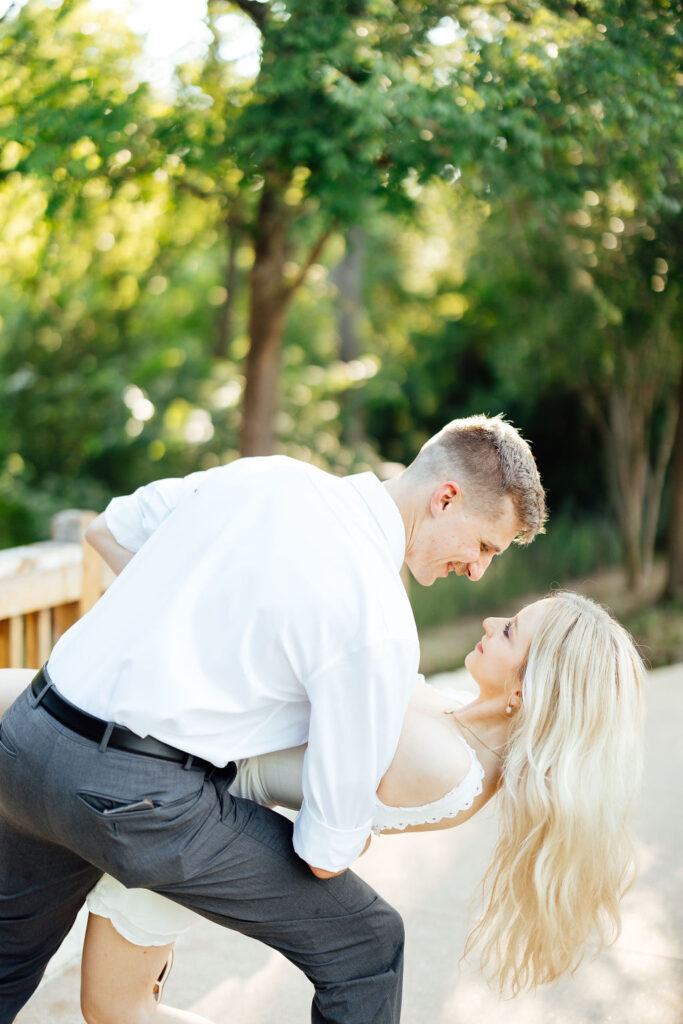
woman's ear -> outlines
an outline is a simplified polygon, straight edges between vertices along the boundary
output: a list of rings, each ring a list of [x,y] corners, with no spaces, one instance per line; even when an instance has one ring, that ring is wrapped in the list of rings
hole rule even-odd
[[[514,714],[518,712],[522,704],[522,692],[521,687],[516,687],[508,696],[506,708],[506,712],[509,714]]]

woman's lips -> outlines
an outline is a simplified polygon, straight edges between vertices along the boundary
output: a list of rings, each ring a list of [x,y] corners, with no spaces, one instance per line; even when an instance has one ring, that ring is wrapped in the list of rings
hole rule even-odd
[[[481,642],[478,642],[476,645],[476,649],[481,653],[483,653],[483,647]]]

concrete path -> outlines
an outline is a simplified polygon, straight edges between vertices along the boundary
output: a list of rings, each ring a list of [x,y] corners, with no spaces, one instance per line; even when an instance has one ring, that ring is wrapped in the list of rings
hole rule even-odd
[[[359,864],[359,872],[403,913],[407,930],[407,957],[403,1024],[679,1024],[683,1019],[683,824],[680,780],[683,776],[683,664],[654,672],[649,676],[645,782],[637,818],[641,870],[639,880],[623,903],[623,932],[616,945],[554,987],[504,1004],[488,989],[473,963],[458,966],[477,891],[495,837],[495,809],[489,808],[461,828],[445,832],[380,838]],[[218,1024],[288,1024],[309,1019],[310,985],[279,954],[203,920],[178,944],[176,964],[165,991],[165,1002],[205,1015]],[[70,935],[38,992],[17,1019],[17,1024],[83,1024],[78,1005],[78,954],[80,935]]]

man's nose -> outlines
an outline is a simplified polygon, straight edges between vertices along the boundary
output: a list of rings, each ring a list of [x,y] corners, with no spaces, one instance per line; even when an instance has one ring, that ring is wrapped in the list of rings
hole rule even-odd
[[[467,563],[467,574],[470,581],[475,582],[482,578],[491,561],[491,556],[482,556],[477,561]]]

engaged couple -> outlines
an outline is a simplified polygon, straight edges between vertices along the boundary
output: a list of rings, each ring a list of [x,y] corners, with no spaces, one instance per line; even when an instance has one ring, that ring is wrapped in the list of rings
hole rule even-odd
[[[553,980],[576,965],[594,928],[608,941],[631,869],[630,808],[638,780],[642,663],[627,632],[598,605],[564,592],[526,606],[509,619],[488,618],[466,665],[479,688],[478,696],[438,693],[418,676],[419,650],[414,617],[399,573],[404,562],[419,585],[454,572],[475,582],[511,543],[530,544],[546,520],[544,493],[530,447],[503,418],[477,416],[449,423],[399,476],[383,484],[371,472],[341,479],[286,457],[249,458],[177,480],[161,480],[113,501],[89,528],[88,538],[118,576],[93,609],[61,637],[43,670],[27,673],[19,694],[0,720],[0,1024],[10,1024],[25,1004],[86,899],[90,913],[82,964],[82,1006],[87,1024],[121,1024],[122,1020],[201,1022],[205,1019],[158,1002],[177,937],[198,914],[282,951],[315,985],[311,1019],[318,1024],[387,1024],[400,1020],[404,936],[400,915],[349,869],[376,835],[460,826],[497,793],[500,828],[488,873],[485,905],[467,943],[481,950],[483,966],[510,992]],[[298,809],[294,824],[272,807]]]

